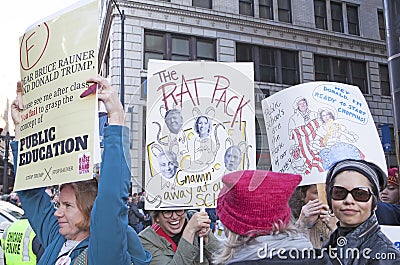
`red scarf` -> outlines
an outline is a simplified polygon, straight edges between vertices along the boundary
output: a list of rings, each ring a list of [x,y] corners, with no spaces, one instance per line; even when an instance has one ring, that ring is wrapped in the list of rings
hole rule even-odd
[[[170,236],[167,235],[159,225],[160,224],[155,223],[152,225],[152,229],[160,236],[163,237],[168,240],[171,244],[174,252],[176,252],[177,248],[177,246],[173,240],[172,240]]]

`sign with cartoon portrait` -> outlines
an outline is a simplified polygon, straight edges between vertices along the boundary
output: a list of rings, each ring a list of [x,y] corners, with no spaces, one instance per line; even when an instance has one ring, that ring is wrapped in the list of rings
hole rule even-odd
[[[221,177],[225,174],[232,171],[255,168],[255,123],[253,65],[248,63],[185,62],[150,60],[147,81],[147,102],[148,106],[146,126],[146,174],[145,178],[146,202],[146,209],[172,208],[179,207],[187,208],[216,207],[218,194],[222,187]]]
[[[262,105],[271,155],[273,171],[295,173],[303,175],[302,184],[321,183],[325,182],[326,171],[337,161],[348,158],[368,160],[377,164],[386,172],[386,162],[380,139],[366,101],[358,87],[341,83],[329,82],[311,82],[290,87],[263,100]]]

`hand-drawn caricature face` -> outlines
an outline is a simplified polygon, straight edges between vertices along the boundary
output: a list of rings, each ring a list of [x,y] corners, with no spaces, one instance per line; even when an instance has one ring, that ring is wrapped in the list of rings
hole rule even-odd
[[[158,156],[159,169],[163,177],[170,179],[174,177],[177,171],[178,167],[177,157],[176,154],[170,151],[165,151],[161,153]]]
[[[298,108],[298,109],[300,112],[304,112],[308,110],[308,104],[306,100],[307,99],[302,99],[300,100],[299,100],[297,104]]]
[[[224,157],[224,161],[226,169],[230,171],[235,171],[239,165],[242,159],[240,149],[236,146],[230,146],[226,151]]]
[[[206,116],[200,116],[196,119],[195,126],[195,130],[199,135],[200,138],[205,138],[209,136],[210,135],[212,123],[210,119]]]
[[[300,149],[298,145],[296,145],[292,147],[290,151],[290,153],[295,160],[296,158],[296,160],[300,158],[300,153],[301,155]]]
[[[168,111],[167,112],[165,116],[165,122],[167,126],[171,133],[176,134],[181,130],[183,123],[183,118],[181,114],[180,110],[176,109],[172,109]]]
[[[332,120],[334,120],[334,116],[332,112],[328,110],[322,110],[320,113],[320,118],[323,123],[326,123]]]

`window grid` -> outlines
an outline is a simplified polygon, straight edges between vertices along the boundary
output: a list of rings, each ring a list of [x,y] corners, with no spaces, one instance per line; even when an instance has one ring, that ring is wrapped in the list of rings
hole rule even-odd
[[[351,5],[346,5],[347,12],[348,28],[348,33],[354,35],[360,35],[359,28],[358,8],[357,6]]]
[[[196,7],[200,7],[210,9],[212,9],[212,0],[192,0],[192,5]]]
[[[216,41],[212,39],[200,38],[194,36],[190,36],[175,34],[150,31],[145,32],[144,50],[144,58],[143,65],[144,69],[147,69],[149,59],[154,59],[175,60],[184,61],[199,60],[216,61]]]
[[[260,18],[270,19],[273,20],[273,5],[272,0],[260,0],[259,3],[259,12]]]
[[[236,47],[236,62],[245,62],[252,61],[254,64],[255,81],[274,83],[292,85],[299,84],[299,71],[298,52],[266,47],[262,47],[248,44],[238,43]]]
[[[292,23],[291,10],[291,1],[289,0],[278,0],[278,20],[282,22]]]
[[[380,80],[381,94],[384,96],[391,96],[390,83],[389,77],[388,66],[386,65],[379,65],[379,72]]]
[[[335,2],[331,2],[331,10],[332,26],[332,30],[336,32],[340,32],[342,33],[344,32],[343,21],[342,4],[340,3]]]
[[[325,0],[315,0],[314,3],[315,21],[316,28],[323,29],[327,30],[327,21],[326,4]]]
[[[363,94],[368,94],[368,87],[366,66],[366,62],[330,57],[322,56],[318,55],[314,55],[314,63],[315,81],[332,81],[337,82],[346,83],[358,86]]]
[[[254,16],[254,1],[252,0],[239,0],[239,13],[243,15]]]
[[[382,40],[386,40],[386,32],[385,25],[384,14],[382,10],[378,10],[378,23],[380,39]]]

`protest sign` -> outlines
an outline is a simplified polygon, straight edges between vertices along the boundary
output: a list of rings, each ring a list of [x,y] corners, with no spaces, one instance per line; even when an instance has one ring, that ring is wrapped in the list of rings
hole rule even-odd
[[[99,162],[99,156],[97,98],[95,94],[84,98],[80,98],[81,93],[88,89],[87,78],[97,75],[98,1],[82,1],[73,6],[54,15],[32,26],[20,39],[20,59],[21,79],[23,86],[23,108],[19,130],[18,169],[14,189],[18,190],[46,186],[92,178],[93,174],[92,169],[94,164]]]
[[[146,147],[146,167],[145,186],[147,203],[146,209],[172,208],[179,207],[189,208],[216,207],[218,194],[222,187],[221,177],[228,172],[246,169],[255,169],[255,125],[253,63],[182,62],[154,60],[150,60],[149,65],[147,83],[147,94]]]
[[[358,87],[346,84],[331,82],[311,82],[290,87],[263,100],[262,105],[271,155],[273,171],[301,174],[303,176],[302,185],[325,182],[326,171],[337,161],[348,158],[368,160],[377,164],[386,172],[386,161],[376,127],[366,101]]]

